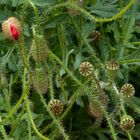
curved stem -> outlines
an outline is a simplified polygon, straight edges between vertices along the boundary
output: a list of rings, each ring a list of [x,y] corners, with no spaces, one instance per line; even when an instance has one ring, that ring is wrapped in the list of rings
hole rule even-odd
[[[133,140],[131,135],[129,131],[126,131],[128,136],[129,140]]]
[[[63,7],[68,7],[68,8],[70,7],[74,9],[75,10],[77,10],[83,14],[87,17],[92,21],[97,22],[102,22],[100,23],[106,22],[110,22],[118,19],[122,17],[122,15],[124,15],[127,11],[127,9],[128,11],[133,4],[134,4],[135,0],[130,0],[130,2],[121,10],[120,11],[120,12],[113,16],[109,18],[96,18],[96,17],[92,15],[88,12],[85,10],[81,8],[76,5],[73,4],[69,2],[64,3],[60,4],[58,4],[52,7],[47,10],[47,13],[50,13],[56,9]]]
[[[38,31],[37,29],[38,32],[36,33],[41,34],[41,30],[40,21],[39,14],[37,13],[39,13],[34,3],[30,0],[29,1],[27,0],[27,2],[29,2],[33,9],[36,17],[36,20],[38,28],[37,27]]]
[[[138,42],[130,42],[134,45],[140,45],[140,41]]]
[[[4,140],[8,140],[8,137],[6,133],[5,129],[3,125],[0,125],[0,130],[4,138]],[[0,116],[0,120],[1,122],[1,118]]]
[[[50,110],[43,97],[42,94],[39,94],[41,99],[41,101],[49,114],[53,120],[54,124],[58,127],[58,129],[62,134],[64,138],[64,140],[69,140],[69,138],[67,134],[66,134],[64,129],[61,125],[59,121],[59,120],[56,119]]]
[[[36,127],[36,126],[33,120],[31,112],[28,101],[27,96],[25,97],[26,107],[29,115],[30,121],[35,132],[38,136],[44,140],[48,140],[50,139],[46,137],[41,134]]]
[[[17,111],[21,104],[26,94],[26,90],[25,90],[22,95],[18,102],[17,103],[14,107],[11,112],[9,112],[5,119],[4,118],[2,122],[0,122],[0,124],[4,124],[7,120],[8,122],[8,119],[12,117],[15,112]]]
[[[71,96],[69,101],[70,103],[64,113],[60,116],[59,121],[60,121],[65,118],[67,114],[68,114],[75,102],[77,98],[77,97],[82,96],[81,92],[80,92],[86,85],[89,81],[86,81],[83,85],[83,86],[78,88],[72,96]],[[54,125],[54,121],[53,123],[49,125],[42,130],[42,132],[44,132],[48,129],[53,125]]]

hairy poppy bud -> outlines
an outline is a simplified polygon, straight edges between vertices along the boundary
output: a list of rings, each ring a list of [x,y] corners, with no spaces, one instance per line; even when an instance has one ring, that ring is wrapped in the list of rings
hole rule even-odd
[[[33,74],[33,84],[36,91],[43,94],[47,92],[48,88],[48,77],[46,73],[43,68],[39,69],[35,69],[34,73]]]
[[[21,34],[21,26],[18,20],[16,19],[18,18],[12,17],[9,18],[2,23],[2,31],[4,35],[7,39],[14,40],[18,40]]]
[[[92,99],[92,97],[89,101],[88,109],[88,113],[91,117],[95,118],[99,118],[103,116],[103,114],[102,107],[107,108],[108,107],[109,99],[107,95],[103,94],[102,94],[99,98],[95,100],[96,99]],[[96,101],[97,100],[100,100],[100,103]]]
[[[7,82],[6,77],[3,70],[0,70],[0,89],[2,89],[6,88]]]
[[[45,62],[47,56],[47,52],[49,51],[47,51],[48,47],[46,41],[43,37],[44,36],[37,36],[39,37],[35,37],[37,38],[37,43],[34,39],[32,42],[31,49],[31,54],[33,58],[35,61],[39,60],[41,62]]]
[[[91,100],[88,107],[88,113],[91,117],[96,118],[98,118],[102,116],[103,114],[102,109],[101,111],[101,106],[95,102],[91,102]]]

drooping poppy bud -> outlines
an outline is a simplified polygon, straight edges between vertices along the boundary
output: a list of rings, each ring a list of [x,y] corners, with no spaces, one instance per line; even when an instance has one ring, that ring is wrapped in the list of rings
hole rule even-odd
[[[0,89],[5,89],[7,85],[7,80],[3,69],[0,69]]]
[[[36,67],[35,71],[34,71],[32,76],[33,80],[32,83],[33,81],[33,85],[35,89],[38,93],[42,93],[43,94],[47,93],[49,83],[48,82],[48,77],[46,73],[43,68],[37,69]]]
[[[41,62],[45,62],[46,60],[48,49],[48,47],[45,40],[43,36],[36,36],[37,40],[37,41],[36,43],[35,39],[33,39],[31,47],[31,54],[34,60],[37,61],[37,60]]]
[[[103,116],[102,106],[103,107],[107,109],[108,107],[109,99],[107,95],[106,94],[102,94],[101,96],[96,99],[92,99],[92,98],[89,99],[88,112],[89,115],[94,118],[99,118]],[[99,102],[100,99],[100,104]]]
[[[16,19],[18,18],[12,17],[9,18],[2,23],[2,31],[4,35],[7,39],[14,40],[18,40],[21,34],[21,26],[18,20]]]
[[[102,117],[103,115],[103,113],[100,105],[95,102],[90,101],[88,108],[88,113],[91,117],[96,118]]]

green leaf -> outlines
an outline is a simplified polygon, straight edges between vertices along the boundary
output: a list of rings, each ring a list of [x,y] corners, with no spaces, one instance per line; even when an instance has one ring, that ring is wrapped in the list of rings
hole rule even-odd
[[[75,58],[74,69],[80,68],[79,67],[81,63],[82,59],[81,53],[78,53]]]
[[[135,20],[135,16],[136,12],[138,9],[138,4],[137,1],[134,5],[130,15],[127,20],[124,27],[125,31],[125,37],[124,35],[125,39],[124,41],[126,42],[131,39],[133,35],[132,34],[134,30]]]
[[[41,7],[44,7],[52,5],[56,3],[56,0],[33,0],[34,4]]]
[[[103,2],[99,0],[98,0],[95,6],[91,5],[93,6],[89,8],[91,11],[91,13],[95,14],[101,17],[110,17],[116,14],[118,10],[117,7],[118,6],[113,3],[112,4],[107,2]]]
[[[82,107],[84,107],[84,105],[83,101],[81,97],[78,97],[76,100],[76,104]]]

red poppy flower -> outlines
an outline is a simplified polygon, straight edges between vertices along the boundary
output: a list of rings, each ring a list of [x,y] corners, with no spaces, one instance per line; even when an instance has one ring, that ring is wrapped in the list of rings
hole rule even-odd
[[[21,26],[18,20],[16,19],[18,18],[12,17],[9,18],[5,21],[2,23],[2,29],[3,33],[7,39],[14,40],[18,40],[21,34]]]

